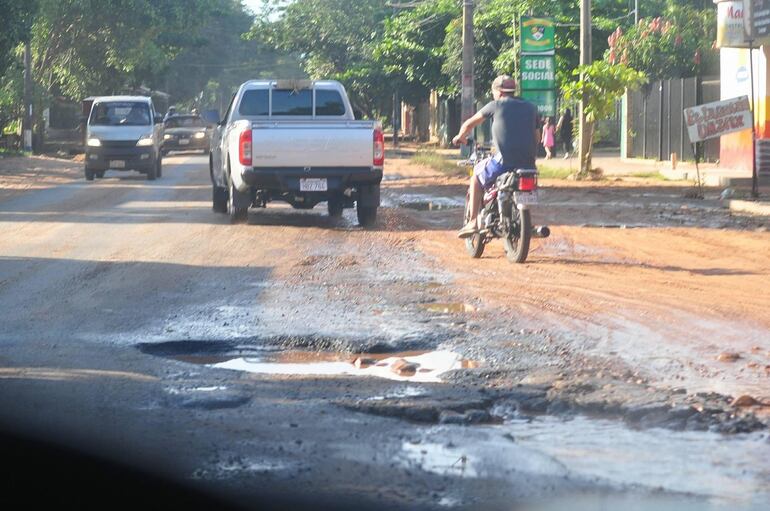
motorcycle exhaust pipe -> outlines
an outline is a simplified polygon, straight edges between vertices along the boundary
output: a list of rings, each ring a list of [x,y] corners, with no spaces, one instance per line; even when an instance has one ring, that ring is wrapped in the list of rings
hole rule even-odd
[[[532,228],[532,237],[537,238],[547,238],[550,234],[550,230],[548,226],[536,226]]]

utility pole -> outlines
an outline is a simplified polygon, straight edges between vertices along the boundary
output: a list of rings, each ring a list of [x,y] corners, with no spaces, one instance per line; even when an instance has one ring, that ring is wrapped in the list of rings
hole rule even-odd
[[[397,149],[399,145],[399,132],[401,121],[401,108],[398,88],[396,88],[393,93],[392,100],[393,105],[392,112],[393,137],[392,142],[393,149]],[[396,17],[398,9],[403,7],[403,6],[392,4],[393,10],[393,18]]]
[[[635,26],[638,25],[639,19],[639,0],[634,0],[634,22]]]
[[[461,105],[461,122],[464,122],[473,115],[474,91],[474,46],[473,23],[473,13],[474,5],[473,0],[463,0],[463,30],[462,35],[463,39],[462,70]],[[466,156],[467,148],[463,145],[463,156]]]
[[[392,143],[394,149],[399,147],[399,132],[401,121],[401,106],[399,96],[397,88],[393,95],[393,138]]]
[[[24,151],[32,151],[32,90],[31,61],[31,46],[30,41],[26,41],[24,51],[24,84],[23,88],[24,104],[24,114],[22,120],[22,147]]]
[[[591,0],[581,0],[580,15],[580,66],[590,64],[592,60],[591,51]],[[579,135],[580,149],[579,153],[580,169],[580,173],[586,173],[590,171],[591,161],[587,160],[591,150],[588,134],[589,128],[587,124],[585,112],[586,100],[585,96],[581,98],[579,108]]]

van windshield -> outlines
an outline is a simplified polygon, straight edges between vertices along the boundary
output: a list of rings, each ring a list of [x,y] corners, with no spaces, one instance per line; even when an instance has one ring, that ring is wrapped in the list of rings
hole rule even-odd
[[[149,104],[142,102],[101,102],[94,105],[92,109],[89,121],[89,125],[118,126],[142,126],[151,124]]]

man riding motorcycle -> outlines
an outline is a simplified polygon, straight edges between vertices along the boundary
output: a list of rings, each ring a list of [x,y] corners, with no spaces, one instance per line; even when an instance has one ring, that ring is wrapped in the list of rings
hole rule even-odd
[[[458,232],[458,237],[463,238],[469,237],[478,232],[477,220],[484,189],[493,185],[497,177],[510,170],[519,168],[534,169],[538,145],[540,138],[537,108],[533,104],[513,95],[516,88],[516,80],[507,75],[499,75],[492,83],[493,100],[464,122],[457,136],[453,137],[453,144],[458,145],[465,141],[474,128],[482,123],[488,118],[492,118],[492,132],[493,142],[497,152],[494,157],[485,158],[476,164],[469,185],[469,196],[471,217],[467,224]]]

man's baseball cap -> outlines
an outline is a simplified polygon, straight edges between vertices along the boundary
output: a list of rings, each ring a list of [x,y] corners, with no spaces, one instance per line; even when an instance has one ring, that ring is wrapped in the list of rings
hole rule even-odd
[[[499,91],[504,92],[515,92],[516,88],[516,80],[508,75],[498,75],[494,80],[492,84],[492,88]]]

